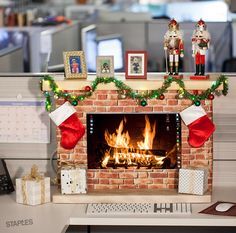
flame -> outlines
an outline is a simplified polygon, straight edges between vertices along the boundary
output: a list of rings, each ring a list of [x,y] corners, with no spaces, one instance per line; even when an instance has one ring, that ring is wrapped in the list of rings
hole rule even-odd
[[[148,149],[153,149],[153,143],[156,133],[156,120],[151,126],[151,124],[147,115],[145,115],[145,127],[143,131],[143,141],[137,142],[136,150],[130,143],[130,136],[128,131],[124,131],[124,126],[127,121],[125,117],[120,123],[119,126],[114,133],[110,134],[106,128],[104,135],[105,139],[107,143],[111,148],[106,150],[103,156],[101,163],[101,167],[106,168],[109,162],[110,163],[116,166],[126,166],[124,167],[133,166],[139,167],[142,166],[148,167],[157,166],[161,167],[164,162],[165,157],[152,154]]]
[[[137,144],[140,150],[141,149],[152,149],[153,147],[153,141],[155,137],[156,133],[156,123],[155,121],[152,127],[149,120],[149,119],[147,115],[145,115],[145,123],[146,121],[145,128],[143,134],[144,140],[142,141],[137,142]]]
[[[110,134],[109,133],[107,129],[106,128],[105,135],[105,139],[109,146],[117,148],[129,148],[130,137],[128,131],[127,131],[123,133],[124,127],[125,122],[126,124],[126,118],[124,118],[120,123],[118,129],[116,129],[116,133]]]
[[[106,151],[102,161],[101,164],[102,167],[105,168],[106,168],[108,163],[110,159],[110,150],[108,151]]]

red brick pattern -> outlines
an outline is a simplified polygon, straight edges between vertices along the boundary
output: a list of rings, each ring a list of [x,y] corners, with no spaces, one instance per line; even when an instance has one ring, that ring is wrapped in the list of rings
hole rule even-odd
[[[143,170],[125,169],[90,169],[87,171],[88,183],[88,190],[107,189],[176,189],[178,184],[178,169],[170,170],[165,169],[161,170],[155,169],[141,169]],[[81,102],[79,104],[76,108],[79,117],[83,124],[86,124],[86,113],[93,112],[114,112],[112,113],[121,112],[133,113],[138,112],[179,112],[188,107],[193,103],[189,100],[176,99],[177,91],[168,91],[165,95],[165,100],[149,100],[146,107],[139,106],[135,100],[127,99],[118,99],[118,95],[116,91],[101,91],[99,90],[94,93],[92,97]],[[188,136],[188,128],[182,123],[182,154],[181,159],[182,167],[197,166],[204,166],[209,168],[209,188],[211,191],[212,185],[212,169],[213,153],[212,137],[200,148],[191,148],[187,142]],[[60,147],[60,131],[57,132],[58,146],[58,166],[60,167],[62,161],[72,161],[77,164],[86,165],[87,163],[87,150],[86,133],[73,150],[66,150]],[[202,105],[209,117],[212,117],[212,101],[206,100],[202,101]],[[56,105],[60,105],[65,101],[58,100]]]

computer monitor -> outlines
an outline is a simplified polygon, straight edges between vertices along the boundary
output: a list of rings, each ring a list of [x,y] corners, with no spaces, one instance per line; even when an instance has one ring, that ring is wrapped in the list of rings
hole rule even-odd
[[[84,51],[85,55],[88,72],[96,72],[96,56],[114,56],[114,68],[116,72],[123,71],[124,69],[124,60],[123,45],[123,41],[121,35],[117,34],[108,35],[102,36],[97,37],[97,28],[95,24],[82,28],[81,32],[82,50]]]
[[[96,65],[97,47],[97,42],[96,37],[97,39],[96,25],[89,25],[89,26],[82,28],[81,32],[82,50],[84,51],[87,65],[88,72],[95,72],[96,70]]]
[[[108,55],[114,56],[114,68],[116,72],[123,71],[124,69],[124,60],[123,45],[123,41],[121,35],[115,34],[113,35],[109,35],[105,36],[97,37],[97,55],[100,56],[110,56]]]

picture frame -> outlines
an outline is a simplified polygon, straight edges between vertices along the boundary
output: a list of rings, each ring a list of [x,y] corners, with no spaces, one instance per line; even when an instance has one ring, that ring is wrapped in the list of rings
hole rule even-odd
[[[68,79],[78,79],[76,78],[82,79],[86,79],[87,77],[87,71],[84,53],[83,51],[66,51],[68,52],[63,52],[64,61],[65,73],[65,78]]]
[[[97,56],[96,61],[96,73],[97,77],[114,77],[114,56]]]
[[[126,58],[125,73],[126,79],[146,79],[147,77],[147,52],[145,51],[126,51]]]

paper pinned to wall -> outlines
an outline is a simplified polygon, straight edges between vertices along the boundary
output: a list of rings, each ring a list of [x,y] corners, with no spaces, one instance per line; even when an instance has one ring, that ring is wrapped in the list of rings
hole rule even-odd
[[[0,100],[0,143],[50,143],[50,119],[47,112],[45,110],[45,104],[43,100],[30,100],[26,99],[16,100]]]

